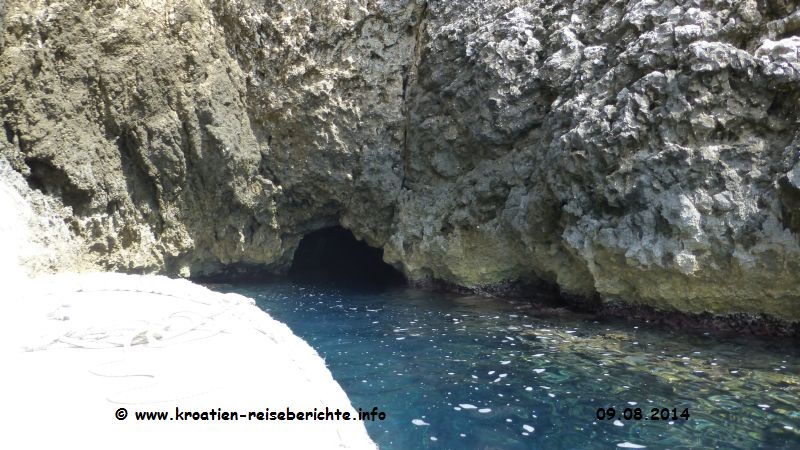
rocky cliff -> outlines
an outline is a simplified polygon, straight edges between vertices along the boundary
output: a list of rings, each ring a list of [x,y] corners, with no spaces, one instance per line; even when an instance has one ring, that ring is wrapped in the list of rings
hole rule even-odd
[[[25,181],[21,194],[39,197],[48,215],[68,224],[71,249],[39,265],[192,275],[212,273],[237,263],[284,273],[303,234],[339,223],[373,246],[413,281],[439,280],[472,289],[518,281],[556,284],[565,294],[693,312],[760,313],[800,321],[800,12],[796,0],[566,0],[554,2],[531,0],[299,0],[291,2],[239,0],[107,0],[59,2],[8,0],[0,4],[4,32],[0,44],[0,154]]]

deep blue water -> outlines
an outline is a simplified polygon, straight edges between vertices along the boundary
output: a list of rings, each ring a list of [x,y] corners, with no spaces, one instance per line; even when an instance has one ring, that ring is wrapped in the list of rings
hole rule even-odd
[[[388,414],[385,421],[366,422],[369,433],[382,449],[609,449],[634,443],[650,449],[715,448],[800,448],[800,353],[796,340],[719,337],[709,333],[673,331],[626,322],[598,323],[587,317],[538,312],[523,303],[469,296],[446,295],[402,288],[379,293],[286,283],[213,285],[212,289],[240,293],[256,299],[259,306],[311,344],[324,358],[334,377],[348,394],[355,408],[371,409],[374,405]],[[625,408],[641,408],[643,420],[624,420]],[[598,408],[615,408],[614,420],[597,420]],[[651,420],[653,408],[670,410],[668,420]],[[673,407],[679,416],[686,408],[690,418],[672,418]]]

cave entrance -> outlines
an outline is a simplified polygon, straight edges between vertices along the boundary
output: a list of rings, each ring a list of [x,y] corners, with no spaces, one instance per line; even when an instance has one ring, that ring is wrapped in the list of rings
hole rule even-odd
[[[294,282],[309,282],[331,284],[346,286],[390,287],[405,283],[405,278],[401,272],[383,261],[383,250],[371,247],[365,242],[357,240],[350,231],[339,226],[335,226],[315,231],[304,236],[295,252],[289,275]]]

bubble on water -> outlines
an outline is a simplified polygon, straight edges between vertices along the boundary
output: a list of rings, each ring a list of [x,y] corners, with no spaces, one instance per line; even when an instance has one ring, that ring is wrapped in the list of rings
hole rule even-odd
[[[433,436],[431,436],[430,439],[432,441],[436,441],[439,439]]]
[[[533,388],[529,386],[524,388],[526,389],[524,390],[528,391],[532,391],[533,389]]]
[[[536,373],[541,373],[546,371],[546,369],[542,368],[536,368],[538,369],[534,369],[532,370]]]
[[[622,427],[625,425],[619,420],[615,420],[613,423],[613,425],[620,427]]]
[[[501,361],[500,363],[501,365],[505,365],[510,364],[511,361]]]
[[[413,419],[411,423],[417,426],[429,426],[430,424],[421,419]]]

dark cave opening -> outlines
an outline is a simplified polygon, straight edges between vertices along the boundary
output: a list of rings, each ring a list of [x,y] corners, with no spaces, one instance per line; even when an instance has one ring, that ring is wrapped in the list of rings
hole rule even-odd
[[[405,278],[401,272],[383,261],[383,250],[371,247],[365,242],[357,240],[350,231],[339,226],[335,226],[315,231],[304,236],[295,252],[289,276],[292,281],[331,284],[345,286],[364,286],[381,288],[405,284]]]

